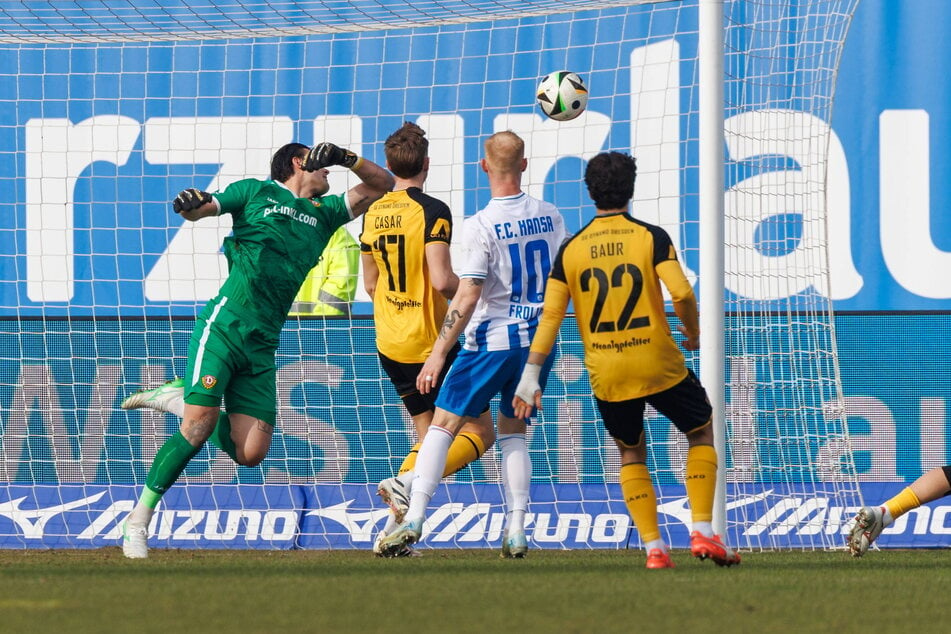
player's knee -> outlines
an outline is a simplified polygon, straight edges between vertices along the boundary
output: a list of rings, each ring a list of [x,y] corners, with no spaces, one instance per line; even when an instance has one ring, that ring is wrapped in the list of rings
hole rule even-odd
[[[193,446],[198,446],[207,441],[215,427],[218,417],[217,412],[208,407],[207,411],[203,409],[194,414],[185,418],[180,425],[180,432]]]
[[[948,482],[949,488],[950,490],[951,488],[951,465],[946,465],[941,468]]]
[[[239,447],[235,457],[237,464],[247,467],[254,467],[259,465],[264,459],[266,457],[267,451],[244,450],[243,452]]]
[[[687,441],[689,446],[700,445],[704,444],[711,445],[714,443],[714,429],[713,429],[712,421],[694,429],[686,432]]]
[[[259,465],[263,460],[265,456],[241,456],[240,453],[237,457],[237,463],[242,466],[247,467],[254,467]]]
[[[487,450],[494,444],[496,440],[496,435],[493,427],[488,428],[482,428],[479,433],[479,435],[483,443],[485,450]]]

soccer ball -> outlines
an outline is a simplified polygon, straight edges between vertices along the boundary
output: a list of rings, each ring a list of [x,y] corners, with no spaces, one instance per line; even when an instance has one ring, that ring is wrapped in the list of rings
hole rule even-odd
[[[541,81],[538,87],[536,98],[539,106],[546,116],[557,121],[567,121],[578,117],[586,108],[588,96],[588,92],[583,80],[575,73],[563,70],[548,74]]]

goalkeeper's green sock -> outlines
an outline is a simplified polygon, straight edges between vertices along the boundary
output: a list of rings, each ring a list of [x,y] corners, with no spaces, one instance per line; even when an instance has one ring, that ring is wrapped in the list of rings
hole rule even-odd
[[[147,526],[151,519],[153,513],[163,495],[179,477],[191,459],[201,448],[192,446],[178,430],[163,445],[156,454],[146,478],[145,487],[127,521],[128,524]]]
[[[231,429],[230,418],[226,412],[221,412],[216,425],[208,441],[231,457],[234,462],[238,463],[236,456],[236,446],[231,436]]]
[[[145,484],[147,489],[161,497],[179,477],[189,462],[199,451],[201,447],[195,447],[177,430],[163,445],[158,451],[146,478]],[[155,498],[155,504],[159,501]]]
[[[148,527],[155,509],[162,496],[162,495],[153,491],[146,486],[128,518],[127,523],[132,525]]]

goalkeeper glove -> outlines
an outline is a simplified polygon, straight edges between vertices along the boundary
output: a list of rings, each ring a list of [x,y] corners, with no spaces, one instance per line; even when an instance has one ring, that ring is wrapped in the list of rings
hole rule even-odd
[[[357,164],[360,159],[354,152],[337,146],[328,142],[322,142],[311,148],[305,158],[302,162],[301,167],[304,171],[312,172],[333,165],[339,165],[351,169]]]
[[[535,394],[541,392],[539,379],[542,366],[534,363],[526,363],[515,391],[515,396],[531,406],[535,406]]]
[[[182,190],[172,202],[174,211],[179,214],[197,209],[202,206],[212,201],[211,194],[194,188]]]

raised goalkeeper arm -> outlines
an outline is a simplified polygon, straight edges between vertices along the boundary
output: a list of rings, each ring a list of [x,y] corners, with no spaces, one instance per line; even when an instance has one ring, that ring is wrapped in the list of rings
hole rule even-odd
[[[363,181],[347,192],[348,202],[354,218],[366,212],[370,205],[394,187],[395,183],[393,176],[386,170],[376,164],[361,157],[349,150],[328,142],[322,142],[312,147],[300,165],[304,171],[315,171],[337,165],[348,168]]]

